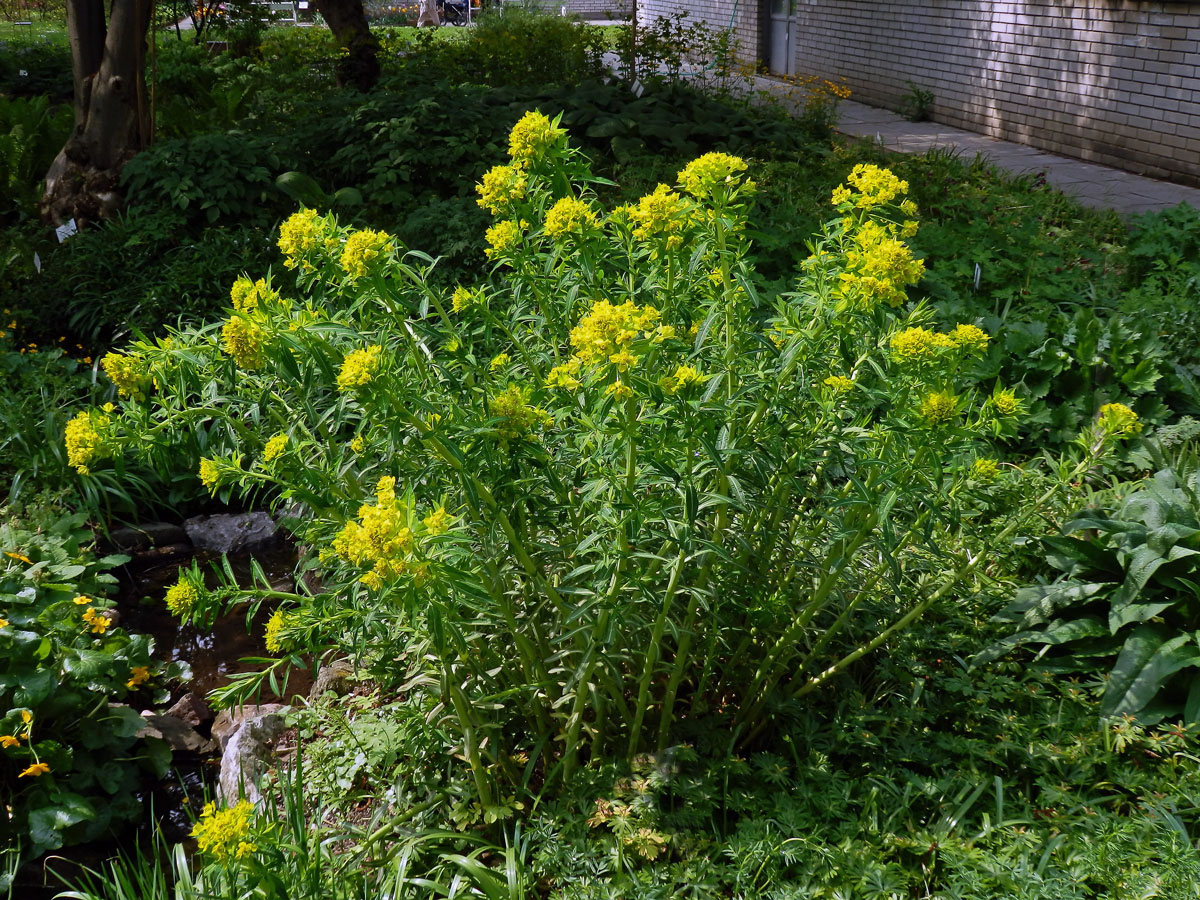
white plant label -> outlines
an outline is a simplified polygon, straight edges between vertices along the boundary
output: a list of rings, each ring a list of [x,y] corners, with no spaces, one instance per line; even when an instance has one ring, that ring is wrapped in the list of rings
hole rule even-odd
[[[71,236],[77,233],[78,229],[75,220],[72,218],[65,223],[56,228],[55,232],[59,243],[61,243]]]

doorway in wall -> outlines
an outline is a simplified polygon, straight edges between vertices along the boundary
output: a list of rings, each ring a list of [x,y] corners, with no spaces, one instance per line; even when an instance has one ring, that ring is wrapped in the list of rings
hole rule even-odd
[[[795,36],[797,32],[797,19],[796,0],[767,0],[766,35],[767,64],[771,73],[783,75],[795,74]]]

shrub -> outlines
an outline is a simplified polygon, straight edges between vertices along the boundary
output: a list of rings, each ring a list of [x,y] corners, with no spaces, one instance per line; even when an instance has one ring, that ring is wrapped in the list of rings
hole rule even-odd
[[[634,205],[603,214],[586,190],[588,169],[548,118],[530,113],[511,132],[511,162],[484,175],[480,199],[498,218],[487,234],[497,280],[447,293],[427,284],[423,258],[380,231],[350,231],[310,210],[288,219],[279,241],[305,299],[284,297],[268,281],[235,283],[227,321],[128,347],[122,412],[102,421],[78,417],[90,439],[71,460],[83,471],[133,455],[166,473],[193,459],[203,484],[219,496],[267,489],[308,511],[294,525],[323,571],[324,592],[285,599],[268,638],[273,653],[338,645],[363,660],[379,678],[425,687],[462,744],[485,819],[504,814],[504,788],[532,776],[568,779],[585,755],[665,748],[683,729],[717,717],[743,742],[764,732],[780,705],[799,701],[904,630],[941,598],[973,588],[982,561],[1007,552],[1009,538],[1120,434],[1106,419],[1089,427],[1078,464],[1064,464],[1048,490],[1009,515],[991,501],[992,484],[1021,476],[993,460],[987,440],[1010,430],[1023,405],[1011,391],[978,385],[971,370],[991,338],[967,322],[943,334],[924,329],[925,311],[899,312],[922,269],[902,241],[917,228],[904,183],[885,170],[859,166],[833,195],[837,214],[817,239],[799,286],[769,307],[756,295],[746,261],[745,202],[754,187],[736,156],[706,154]],[[256,687],[248,678],[224,698]]]

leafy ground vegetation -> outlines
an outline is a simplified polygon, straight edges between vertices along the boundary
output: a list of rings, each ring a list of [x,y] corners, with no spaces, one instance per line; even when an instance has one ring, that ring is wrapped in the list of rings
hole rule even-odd
[[[832,138],[838,87],[806,84],[799,114],[679,83],[686,51],[720,60],[720,40],[665,22],[643,44],[643,93],[607,77],[599,56],[624,36],[508,13],[468,31],[386,31],[382,84],[366,96],[332,86],[333,47],[322,29],[269,29],[240,56],[160,35],[155,73],[159,140],[125,168],[126,213],[53,246],[36,218],[36,182],[67,128],[54,89],[1,69],[0,178],[16,187],[3,195],[0,467],[10,488],[0,543],[0,760],[9,865],[136,821],[138,777],[170,763],[128,713],[165,697],[185,673],[155,660],[151,641],[122,629],[106,572],[124,560],[93,552],[91,527],[231,503],[279,509],[303,550],[298,591],[208,582],[186,569],[165,601],[198,625],[245,599],[271,607],[262,671],[234,679],[216,699],[236,704],[293,663],[348,659],[355,687],[290,712],[297,752],[268,777],[266,807],[214,803],[198,811],[192,846],[152,837],[75,885],[80,898],[354,898],[476,896],[516,898],[1190,898],[1200,885],[1197,630],[1196,300],[1200,215],[1186,207],[1129,221],[1085,210],[1039,183],[945,154],[900,159]],[[63,44],[39,37],[20,53],[60,61]]]

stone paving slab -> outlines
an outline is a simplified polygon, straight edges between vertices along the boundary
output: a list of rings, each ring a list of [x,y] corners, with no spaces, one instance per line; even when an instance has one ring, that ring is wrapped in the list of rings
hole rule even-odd
[[[924,153],[936,148],[946,148],[971,156],[981,154],[998,167],[1017,174],[1042,173],[1049,184],[1075,197],[1084,207],[1113,209],[1125,216],[1172,207],[1184,202],[1200,209],[1200,189],[1165,182],[1116,169],[1044,152],[1028,146],[1005,141],[931,122],[909,122],[894,112],[851,101],[843,101],[839,108],[838,131],[846,135],[874,140],[889,150],[908,153]],[[791,86],[773,79],[755,76],[753,88],[780,94]]]

